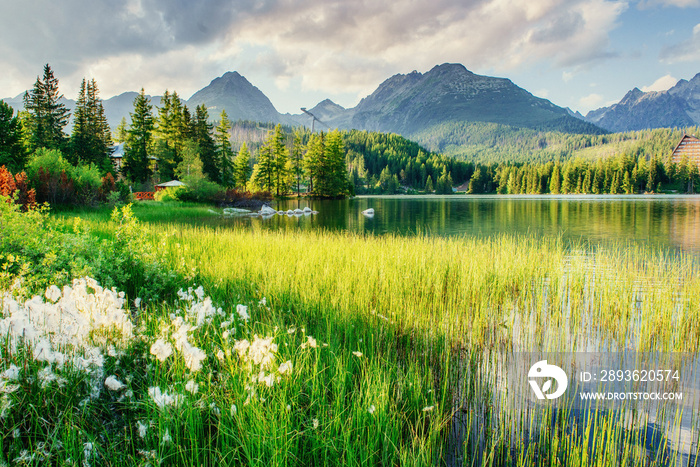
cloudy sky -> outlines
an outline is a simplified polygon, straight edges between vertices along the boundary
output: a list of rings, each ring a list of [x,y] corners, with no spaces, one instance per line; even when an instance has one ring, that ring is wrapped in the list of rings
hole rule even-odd
[[[700,0],[642,0],[638,1],[572,0],[325,0],[318,1],[286,0],[25,0],[0,3],[0,97],[13,97],[31,86],[45,63],[52,65],[65,96],[75,98],[81,78],[95,78],[103,98],[144,87],[148,94],[159,95],[167,88],[186,98],[226,71],[238,71],[267,95],[279,111],[297,113],[300,107],[312,107],[325,97],[350,108],[392,74],[428,71],[438,63],[459,62],[475,73],[508,78],[534,94],[583,113],[617,101],[635,86],[645,90],[661,90],[700,72]]]

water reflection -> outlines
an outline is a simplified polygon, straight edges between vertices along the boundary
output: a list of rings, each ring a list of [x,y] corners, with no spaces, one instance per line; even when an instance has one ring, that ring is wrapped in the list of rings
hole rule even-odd
[[[319,212],[312,216],[295,216],[279,215],[259,217],[192,219],[192,223],[203,223],[214,226],[244,225],[254,228],[292,230],[326,229],[378,234],[393,233],[401,235],[465,235],[488,236],[504,233],[550,236],[562,235],[565,239],[582,240],[593,243],[620,240],[700,252],[700,196],[636,196],[425,196],[361,197],[344,200],[294,200],[273,202],[273,208],[282,211],[309,208]],[[374,209],[374,216],[365,216],[361,212],[370,208]]]

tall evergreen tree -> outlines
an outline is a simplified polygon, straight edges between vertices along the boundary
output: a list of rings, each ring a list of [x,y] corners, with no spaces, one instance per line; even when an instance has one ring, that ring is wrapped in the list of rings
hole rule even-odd
[[[194,141],[199,145],[199,154],[203,167],[204,174],[212,181],[220,183],[221,179],[220,164],[214,140],[212,136],[213,126],[208,120],[209,116],[205,105],[202,104],[196,107],[194,122]]]
[[[275,176],[276,172],[273,149],[266,141],[258,150],[258,159],[253,171],[253,183],[263,191],[273,192],[275,188]]]
[[[149,156],[149,152],[154,124],[151,101],[145,95],[143,88],[134,101],[134,110],[131,114],[131,123],[125,148],[124,160],[122,170],[124,174],[127,178],[137,182],[146,182],[152,175],[152,171]]]
[[[245,189],[251,174],[250,161],[250,154],[245,143],[243,143],[234,161],[233,176],[233,186],[240,189]]]
[[[225,110],[222,110],[219,123],[216,127],[214,135],[217,156],[220,166],[219,170],[221,183],[225,186],[235,186],[234,179],[234,155],[230,140],[230,131],[232,126]]]
[[[86,164],[90,163],[94,164],[104,172],[110,171],[112,167],[110,159],[112,141],[110,128],[104,112],[102,101],[98,96],[99,92],[95,80],[87,81],[83,78],[74,114],[74,123],[70,141],[69,159],[74,165],[80,162]]]
[[[166,89],[161,99],[161,104],[158,110],[158,117],[155,122],[154,141],[154,154],[159,160],[159,171],[161,179],[169,180],[175,177],[175,169],[182,159],[181,153],[186,138],[183,133],[183,106],[176,92],[171,93]]]
[[[43,78],[38,77],[31,91],[27,92],[24,97],[24,106],[28,114],[28,127],[30,134],[30,142],[32,150],[44,147],[51,149],[63,149],[66,141],[66,136],[64,129],[68,122],[70,113],[64,103],[59,101],[64,97],[59,92],[58,86],[59,82],[50,66],[45,64]]]
[[[334,130],[328,134],[326,141],[324,163],[326,167],[325,173],[326,175],[325,192],[321,195],[332,197],[338,197],[347,195],[348,191],[348,175],[342,137],[338,130]]]
[[[318,194],[317,183],[319,179],[323,178],[322,174],[323,168],[323,162],[325,151],[324,132],[310,134],[311,135],[309,139],[304,157],[304,172],[309,183],[308,192],[314,194]]]
[[[274,178],[275,188],[277,196],[284,194],[288,191],[288,179],[289,177],[287,164],[289,159],[288,155],[288,151],[286,147],[286,136],[279,123],[275,128],[273,133],[270,138],[269,143],[274,161]]]
[[[304,172],[303,167],[304,163],[303,158],[303,150],[300,131],[295,131],[294,136],[291,154],[291,167],[294,186],[294,190],[298,197],[300,194],[303,175]]]
[[[14,111],[12,107],[0,99],[0,166],[4,165],[9,170],[14,173],[24,170],[27,159],[27,153],[22,141],[22,127],[18,116],[13,115]]]
[[[128,135],[127,120],[123,116],[120,122],[116,129],[114,134],[113,141],[118,144],[123,143],[126,141]]]

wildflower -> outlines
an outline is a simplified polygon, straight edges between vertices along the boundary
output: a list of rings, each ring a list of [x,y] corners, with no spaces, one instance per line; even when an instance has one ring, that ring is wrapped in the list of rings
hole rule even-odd
[[[140,438],[145,439],[147,432],[148,428],[148,424],[144,423],[140,421],[137,421],[137,426]]]
[[[206,357],[206,353],[202,350],[196,347],[192,346],[187,343],[189,345],[183,346],[182,350],[186,365],[191,371],[196,372],[202,369],[202,362]]]
[[[237,413],[237,406],[234,404],[232,404],[230,409],[230,413],[232,417],[236,415]]]
[[[267,387],[272,387],[274,384],[274,375],[271,373],[266,375],[264,371],[260,371],[258,375],[257,379],[259,383],[265,383]]]
[[[127,386],[121,382],[114,376],[110,376],[105,380],[104,384],[109,390],[113,391],[117,391],[122,389]]]
[[[183,397],[180,395],[171,395],[166,392],[162,392],[159,387],[150,387],[148,390],[148,394],[157,406],[162,409],[168,406],[174,405],[175,406],[179,405]]]
[[[357,357],[359,358],[363,356],[363,354],[361,352],[357,351],[353,351],[352,354]]]
[[[371,414],[373,414],[374,413],[376,409],[375,405],[371,405],[368,409],[368,413]]]
[[[141,298],[137,298],[134,300],[134,304],[137,309],[140,308],[141,304]]]
[[[19,377],[19,368],[15,365],[13,363],[10,367],[0,374],[0,380],[17,380]]]
[[[286,409],[288,412],[291,411],[291,406],[288,404],[287,403]]]
[[[193,395],[197,393],[200,385],[193,380],[188,380],[185,386],[185,390],[189,392]]]
[[[268,305],[267,304],[267,302],[266,297],[261,297],[263,298],[259,301],[259,305],[264,306]]]
[[[290,373],[292,370],[292,362],[289,360],[280,365],[277,371],[281,374]]]
[[[296,332],[296,328],[292,327],[287,330],[288,335],[289,334],[292,334]]]
[[[227,340],[229,338],[230,334],[230,332],[228,331],[224,331],[222,334],[222,338],[223,340]]]
[[[204,299],[204,295],[205,295],[203,287],[200,285],[195,291],[194,290],[195,294],[200,301]]]
[[[156,357],[160,362],[164,362],[172,353],[173,351],[172,347],[170,343],[164,341],[164,340],[160,338],[150,347],[150,353]]]
[[[307,342],[303,343],[301,346],[302,350],[308,347],[313,348],[317,348],[317,343],[316,339],[309,335],[308,337],[307,335]]]
[[[0,385],[0,393],[9,394],[14,392],[20,388],[20,385],[16,384],[9,384],[5,381],[3,381]]]
[[[435,406],[434,405],[432,406],[427,406],[422,409],[423,412],[429,412],[433,411],[433,410]]]
[[[223,362],[225,358],[225,353],[220,349],[219,348],[216,355],[219,360],[219,361]]]
[[[166,444],[172,442],[172,438],[169,432],[169,430],[170,429],[166,428],[165,432],[162,438],[162,443],[160,444]]]
[[[250,316],[247,311],[248,307],[244,305],[238,304],[236,308],[236,311],[241,319],[244,321],[248,321],[250,318]]]
[[[57,301],[61,298],[61,290],[55,285],[51,285],[50,287],[46,289],[45,296],[50,301],[55,303]]]
[[[313,428],[316,429],[319,427],[319,423],[318,419],[313,419]]]

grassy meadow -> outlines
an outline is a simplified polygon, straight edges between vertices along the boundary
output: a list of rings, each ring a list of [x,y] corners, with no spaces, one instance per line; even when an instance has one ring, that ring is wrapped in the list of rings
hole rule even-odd
[[[562,239],[504,235],[487,239],[463,238],[376,236],[321,231],[287,232],[237,227],[218,229],[174,223],[178,216],[214,216],[217,209],[195,205],[143,203],[109,212],[23,213],[0,201],[0,286],[4,291],[0,330],[0,465],[369,465],[582,466],[697,465],[698,406],[685,413],[669,411],[663,420],[672,428],[691,419],[694,452],[680,454],[667,430],[650,434],[642,417],[621,418],[616,412],[594,408],[582,418],[569,408],[537,410],[503,386],[497,371],[501,356],[536,350],[558,352],[635,350],[697,353],[700,342],[700,279],[696,257],[631,245],[593,247],[566,243]]]

